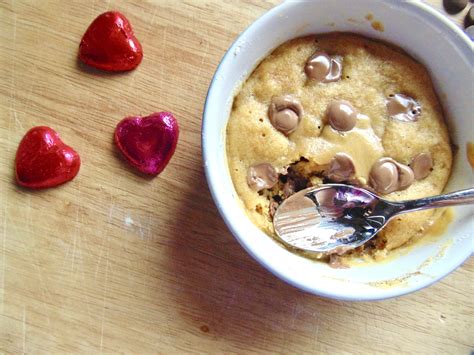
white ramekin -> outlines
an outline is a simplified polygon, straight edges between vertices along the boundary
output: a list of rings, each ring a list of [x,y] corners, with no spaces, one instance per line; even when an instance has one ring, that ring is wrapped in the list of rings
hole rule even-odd
[[[356,1],[338,0],[314,0],[310,1],[287,1],[266,13],[241,34],[226,53],[217,69],[210,86],[203,113],[202,144],[205,170],[210,190],[218,209],[230,230],[243,247],[266,268],[285,281],[299,288],[318,295],[345,300],[373,300],[399,296],[425,287],[441,279],[465,261],[473,253],[474,207],[464,206],[454,209],[455,216],[446,233],[433,243],[421,243],[408,253],[384,262],[346,269],[333,269],[323,263],[315,262],[294,254],[282,247],[252,224],[241,207],[230,176],[226,159],[225,132],[233,97],[240,83],[245,80],[259,62],[276,47],[290,39],[304,35],[338,31],[354,32],[400,46],[429,69],[437,91],[446,111],[452,139],[460,149],[455,156],[454,168],[446,192],[473,186],[473,173],[466,158],[466,143],[474,138],[473,108],[473,45],[466,35],[446,18],[428,6],[418,1],[360,0]],[[379,21],[385,29],[379,32],[372,27],[371,21]]]

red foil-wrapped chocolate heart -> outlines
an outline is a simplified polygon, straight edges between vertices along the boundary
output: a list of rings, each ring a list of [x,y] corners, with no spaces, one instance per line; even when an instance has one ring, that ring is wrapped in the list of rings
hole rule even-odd
[[[179,132],[178,124],[174,116],[169,112],[162,112],[158,113],[154,113],[146,117],[128,117],[119,122],[116,128],[114,137],[116,145],[123,155],[131,165],[143,173],[151,175],[157,175],[166,167],[174,152],[177,144]]]
[[[31,129],[26,133],[19,145],[16,156],[15,168],[17,181],[19,185],[36,189],[53,187],[73,179],[77,174],[80,168],[80,158],[77,152],[62,142],[57,132],[48,127],[43,126],[39,126]]]
[[[136,68],[141,62],[143,55],[141,44],[134,35],[132,28],[128,20],[121,13],[114,11],[101,14],[90,24],[81,41],[79,48],[79,58],[86,64],[96,68],[108,71],[127,71]]]

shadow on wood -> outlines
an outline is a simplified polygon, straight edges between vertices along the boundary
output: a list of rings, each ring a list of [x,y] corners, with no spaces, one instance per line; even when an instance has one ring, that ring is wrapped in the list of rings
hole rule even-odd
[[[298,290],[278,279],[253,260],[231,235],[220,216],[212,200],[201,167],[199,181],[184,192],[180,215],[188,216],[187,220],[175,221],[174,235],[170,235],[171,251],[167,265],[175,274],[180,283],[175,287],[174,304],[185,322],[195,329],[197,335],[218,339],[224,338],[235,346],[245,344],[250,348],[265,350],[270,343],[298,342],[299,336],[293,336],[301,331],[301,336],[307,337],[308,322],[317,328],[320,321],[318,314],[313,307],[305,306],[322,304],[340,309],[340,302],[322,299]],[[289,329],[295,331],[290,340],[287,336]]]

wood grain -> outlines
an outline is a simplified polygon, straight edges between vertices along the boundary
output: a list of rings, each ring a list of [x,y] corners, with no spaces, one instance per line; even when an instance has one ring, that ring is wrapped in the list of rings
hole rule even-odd
[[[211,200],[203,174],[200,155],[200,128],[203,103],[210,80],[220,59],[237,35],[259,16],[278,2],[261,0],[233,1],[81,1],[0,1],[0,142],[2,149],[0,163],[0,351],[9,353],[25,352],[212,352],[221,353],[248,352],[306,353],[317,352],[415,352],[468,353],[473,347],[473,281],[474,263],[472,258],[455,272],[434,286],[403,298],[373,303],[348,303],[314,297],[287,285],[264,270],[239,246],[224,225]],[[113,148],[112,133],[116,123],[124,116],[149,113],[161,110],[173,111],[179,120],[181,132],[178,148],[167,169],[157,179],[145,179],[128,168]],[[57,130],[63,139],[80,153],[83,163],[79,176],[69,184],[45,191],[27,191],[14,184],[13,165],[16,148],[26,130],[36,125],[47,125]],[[110,8],[125,12],[146,52],[141,66],[131,73],[108,75],[83,67],[76,60],[79,40],[93,18]]]

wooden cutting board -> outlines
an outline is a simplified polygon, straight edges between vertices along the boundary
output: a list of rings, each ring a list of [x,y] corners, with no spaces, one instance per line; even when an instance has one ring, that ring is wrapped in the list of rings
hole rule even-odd
[[[0,2],[0,191],[0,351],[5,352],[210,352],[223,353],[247,351],[289,353],[318,352],[432,352],[468,353],[473,346],[473,281],[474,263],[472,259],[438,284],[403,298],[373,303],[350,303],[324,299],[304,293],[282,282],[259,266],[234,240],[216,211],[203,176],[200,141],[201,113],[207,89],[218,62],[237,35],[259,16],[279,2],[262,0],[232,1],[31,1]],[[179,120],[181,132],[178,148],[168,167],[157,179],[145,179],[129,169],[114,150],[112,136],[115,125],[123,117],[161,111],[171,110]],[[83,163],[77,179],[56,189],[30,191],[19,188],[14,184],[13,165],[16,148],[25,131],[36,125],[47,125],[57,130],[65,141],[80,152]],[[87,26],[98,14],[111,9],[120,10],[129,18],[144,48],[144,59],[138,70],[123,74],[104,74],[84,67],[77,62],[78,43]],[[432,0],[436,7],[442,0]]]

